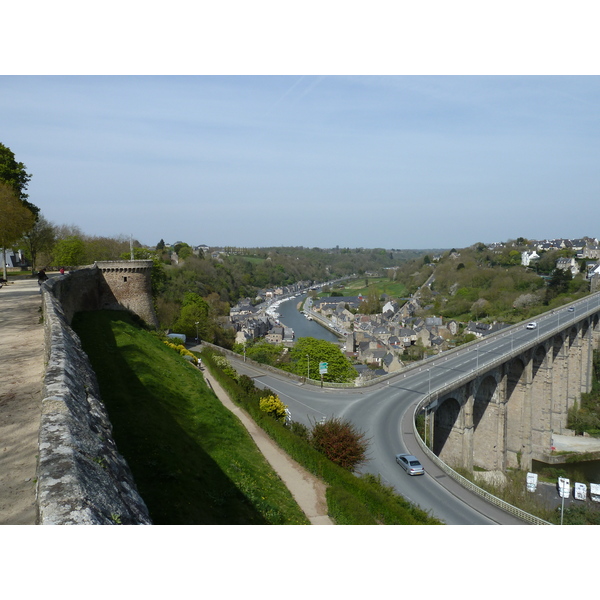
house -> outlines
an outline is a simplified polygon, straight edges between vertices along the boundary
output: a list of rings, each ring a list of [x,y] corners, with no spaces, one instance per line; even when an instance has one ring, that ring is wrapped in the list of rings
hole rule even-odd
[[[391,319],[398,312],[399,308],[397,302],[393,301],[389,301],[382,307],[382,313],[386,319]]]
[[[271,329],[265,336],[265,341],[272,344],[279,344],[283,343],[284,337],[284,328],[281,326],[276,326]]]
[[[540,257],[535,250],[530,250],[532,251],[526,251],[522,252],[521,257],[521,264],[526,267],[530,265],[531,261],[539,259]]]
[[[9,269],[24,269],[30,265],[24,255],[22,250],[13,251],[12,249],[8,249],[4,250],[0,248],[0,254],[3,254],[5,262],[6,267]]]
[[[403,368],[403,364],[396,354],[391,352],[387,352],[383,358],[383,367],[385,371],[389,373],[391,372],[395,372]]]
[[[591,280],[593,277],[597,277],[600,276],[600,263],[595,263],[589,267],[587,275],[587,278]]]
[[[456,320],[451,320],[446,324],[447,328],[451,334],[452,336],[456,336],[458,334],[459,330],[459,325]]]
[[[556,263],[556,269],[565,270],[570,270],[573,277],[579,273],[579,267],[576,260],[573,258],[568,258],[559,258]]]
[[[600,246],[596,245],[587,245],[583,248],[582,255],[582,259],[600,259]]]

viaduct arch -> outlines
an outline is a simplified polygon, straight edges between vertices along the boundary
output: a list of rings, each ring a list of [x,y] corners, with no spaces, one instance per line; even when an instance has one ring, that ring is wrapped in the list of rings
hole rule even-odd
[[[420,405],[426,408],[428,414],[426,435],[433,453],[448,465],[471,469],[478,467],[488,470],[504,470],[508,468],[531,469],[533,459],[544,460],[550,451],[553,433],[560,433],[566,430],[569,409],[579,402],[581,394],[591,390],[593,349],[600,349],[600,314],[597,310],[579,320],[539,338],[520,351],[506,354],[493,365],[477,369],[471,375],[430,394]]]

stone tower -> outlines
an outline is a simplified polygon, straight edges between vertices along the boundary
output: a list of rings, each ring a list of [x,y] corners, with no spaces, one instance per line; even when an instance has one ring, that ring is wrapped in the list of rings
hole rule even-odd
[[[151,289],[151,275],[153,264],[153,260],[124,260],[120,261],[99,261],[94,263],[100,273],[100,309],[126,309],[136,314],[153,327],[158,327],[159,323],[153,305]]]

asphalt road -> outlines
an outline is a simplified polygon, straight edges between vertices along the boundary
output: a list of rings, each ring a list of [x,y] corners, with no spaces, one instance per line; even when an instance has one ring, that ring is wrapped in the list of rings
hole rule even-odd
[[[401,394],[402,389],[393,385],[352,390],[334,390],[302,385],[280,376],[269,374],[240,360],[231,360],[237,371],[253,378],[260,387],[267,387],[276,392],[288,406],[294,420],[308,425],[324,417],[337,416],[349,419],[370,438],[369,462],[362,471],[380,475],[385,483],[390,485],[406,498],[448,524],[464,525],[469,524],[523,524],[520,520],[489,504],[457,484],[423,456],[419,456],[412,431],[403,419],[413,402],[413,393]],[[425,467],[426,475],[410,477],[395,462],[395,454],[409,451],[418,455]]]
[[[472,377],[476,371],[491,368],[494,362],[504,360],[507,354],[520,352],[569,323],[581,319],[585,313],[600,308],[600,293],[575,303],[575,310],[571,312],[564,308],[538,316],[536,329],[526,329],[525,323],[501,332],[480,343],[441,355],[406,373],[402,373],[385,383],[366,388],[332,389],[300,384],[283,376],[275,375],[240,360],[233,361],[237,370],[253,378],[259,386],[267,387],[276,392],[288,406],[294,420],[308,425],[324,417],[335,416],[349,419],[370,438],[370,460],[362,471],[380,475],[383,481],[392,486],[405,497],[448,524],[524,524],[520,520],[492,505],[463,488],[439,469],[421,452],[413,434],[411,421],[414,405],[428,394],[462,379]],[[406,474],[395,462],[395,454],[408,452],[416,455],[425,467],[426,475],[413,477]]]

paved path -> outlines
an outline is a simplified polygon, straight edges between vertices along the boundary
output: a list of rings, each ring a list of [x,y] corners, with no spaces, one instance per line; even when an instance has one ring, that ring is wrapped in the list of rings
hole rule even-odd
[[[0,290],[0,492],[0,525],[36,524],[37,514],[35,487],[41,405],[42,379],[44,371],[44,350],[43,327],[41,320],[41,296],[37,280],[26,279],[4,285]]]

